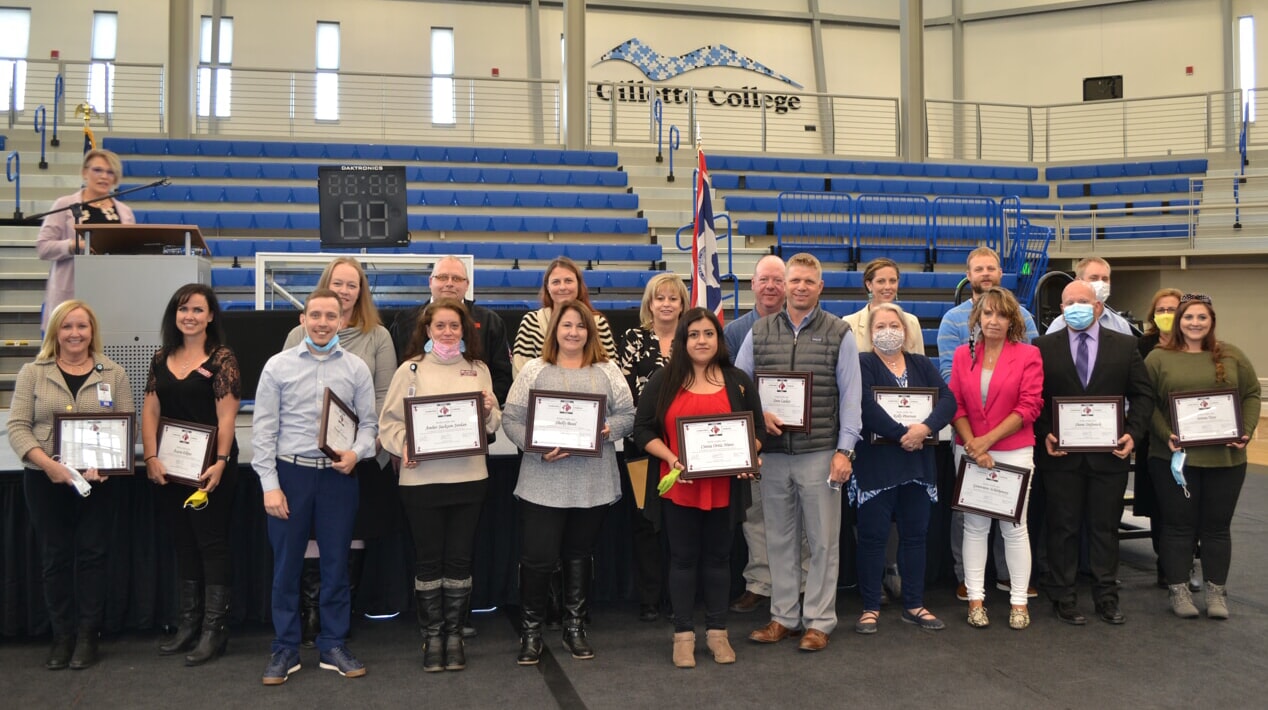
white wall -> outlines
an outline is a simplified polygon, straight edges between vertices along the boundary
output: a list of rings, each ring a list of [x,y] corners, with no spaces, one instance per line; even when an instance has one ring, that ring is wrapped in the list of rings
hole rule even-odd
[[[111,0],[107,5],[98,0],[21,0],[5,4],[11,7],[28,7],[31,11],[31,28],[29,55],[32,59],[48,59],[52,50],[59,50],[62,59],[86,61],[91,58],[92,21],[94,10],[118,12],[118,61],[140,63],[165,63],[167,58],[168,3],[163,0]]]

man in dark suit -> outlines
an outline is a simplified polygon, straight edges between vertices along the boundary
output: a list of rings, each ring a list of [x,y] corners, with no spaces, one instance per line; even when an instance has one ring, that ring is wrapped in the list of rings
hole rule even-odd
[[[1088,283],[1076,280],[1064,289],[1061,300],[1066,327],[1036,339],[1033,344],[1040,349],[1044,367],[1044,409],[1035,423],[1036,439],[1044,443],[1035,450],[1036,476],[1041,480],[1045,493],[1047,568],[1044,585],[1060,620],[1077,626],[1087,623],[1077,606],[1076,581],[1078,568],[1080,524],[1086,519],[1092,577],[1092,590],[1098,616],[1107,623],[1120,624],[1125,620],[1119,608],[1117,573],[1119,554],[1118,526],[1121,518],[1131,453],[1145,436],[1154,405],[1150,380],[1134,338],[1099,326],[1103,306]],[[1055,432],[1054,397],[1104,397],[1122,397],[1126,407],[1125,429],[1112,452],[1063,452]],[[1064,417],[1061,424],[1068,428],[1074,424]]]

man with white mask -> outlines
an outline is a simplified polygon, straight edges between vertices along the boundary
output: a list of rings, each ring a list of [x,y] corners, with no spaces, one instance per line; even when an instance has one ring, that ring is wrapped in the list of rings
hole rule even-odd
[[[1076,280],[1086,282],[1091,286],[1097,300],[1103,307],[1098,320],[1099,325],[1113,331],[1129,335],[1135,335],[1129,322],[1107,305],[1111,290],[1111,267],[1105,259],[1093,256],[1082,259],[1075,266]],[[1053,333],[1067,326],[1063,315],[1059,315],[1049,326],[1046,333]]]

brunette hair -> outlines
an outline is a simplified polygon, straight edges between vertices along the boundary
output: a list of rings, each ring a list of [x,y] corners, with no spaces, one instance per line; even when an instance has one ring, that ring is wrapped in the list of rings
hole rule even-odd
[[[1225,369],[1222,361],[1224,356],[1223,345],[1216,337],[1216,313],[1209,297],[1201,295],[1183,294],[1175,315],[1170,342],[1165,345],[1159,344],[1160,348],[1170,350],[1183,351],[1186,347],[1184,335],[1180,330],[1182,317],[1191,308],[1199,305],[1207,308],[1210,318],[1211,326],[1201,343],[1201,349],[1210,353],[1215,368],[1216,382],[1222,384],[1227,382]]]
[[[723,370],[733,367],[723,334],[722,324],[714,313],[707,308],[695,307],[685,312],[680,319],[674,335],[669,361],[664,367],[664,373],[656,404],[657,418],[663,428],[669,426],[666,420],[667,412],[680,391],[693,385],[695,377],[694,365],[687,350],[687,333],[691,326],[705,319],[715,328],[718,348],[708,367]]]
[[[178,288],[169,301],[163,315],[160,328],[161,352],[168,354],[179,348],[183,343],[183,336],[175,323],[179,307],[185,304],[195,295],[200,295],[205,298],[210,319],[207,325],[204,353],[208,355],[224,342],[220,327],[221,310],[216,296],[212,288],[204,284],[191,283]]]
[[[340,265],[348,265],[355,269],[358,275],[359,283],[358,295],[348,322],[344,327],[357,327],[363,334],[368,334],[381,324],[381,320],[371,295],[367,275],[358,260],[350,256],[341,256],[331,261],[325,268],[317,284],[318,289],[329,289],[334,269]]]
[[[875,278],[880,270],[886,268],[891,268],[895,270],[897,276],[901,276],[901,271],[897,263],[890,259],[883,257],[879,257],[869,262],[865,267],[863,277],[864,291],[870,295],[871,292],[867,290],[867,284],[871,283]]]
[[[573,260],[565,256],[559,256],[550,262],[544,271],[542,285],[540,291],[540,300],[543,307],[549,308],[554,306],[548,287],[549,280],[553,271],[558,268],[564,268],[572,272],[578,281],[576,300],[581,302],[592,309],[588,289],[580,268]]]
[[[1021,307],[1013,294],[1008,290],[998,286],[988,289],[975,301],[968,320],[969,333],[970,360],[976,360],[976,343],[981,337],[980,322],[982,312],[988,305],[1009,320],[1009,326],[1005,335],[1006,341],[1016,343],[1024,342],[1026,337],[1025,322],[1021,314]]]
[[[608,361],[608,357],[599,339],[598,331],[593,312],[585,303],[578,300],[568,300],[553,309],[541,355],[542,360],[550,364],[557,364],[559,351],[557,332],[563,315],[570,310],[580,314],[587,331],[587,337],[583,353],[583,367]]]
[[[404,354],[402,362],[424,355],[424,346],[429,341],[428,328],[440,310],[451,310],[459,315],[465,347],[462,357],[471,363],[481,359],[480,342],[474,323],[464,303],[456,299],[443,298],[437,300],[433,300],[423,309]]]
[[[1145,321],[1144,333],[1149,334],[1159,332],[1153,318],[1159,303],[1164,297],[1174,297],[1178,301],[1182,298],[1183,294],[1179,289],[1173,288],[1162,288],[1155,292],[1153,296],[1147,317]]]

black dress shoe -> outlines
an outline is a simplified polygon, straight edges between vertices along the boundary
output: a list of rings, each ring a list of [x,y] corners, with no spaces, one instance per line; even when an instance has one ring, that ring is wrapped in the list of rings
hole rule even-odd
[[[1100,619],[1110,624],[1117,625],[1122,625],[1125,621],[1125,617],[1122,613],[1119,608],[1118,602],[1113,600],[1108,600],[1097,603],[1097,611]]]
[[[75,636],[65,635],[67,636],[56,636],[52,646],[46,659],[45,668],[49,670],[59,670],[67,668],[69,664],[75,644]]]
[[[641,604],[638,619],[643,622],[651,622],[656,621],[659,617],[659,613],[656,605],[648,604]]]
[[[1080,613],[1074,603],[1064,602],[1054,602],[1054,608],[1057,618],[1063,622],[1072,625],[1085,625],[1087,621],[1086,617]]]

